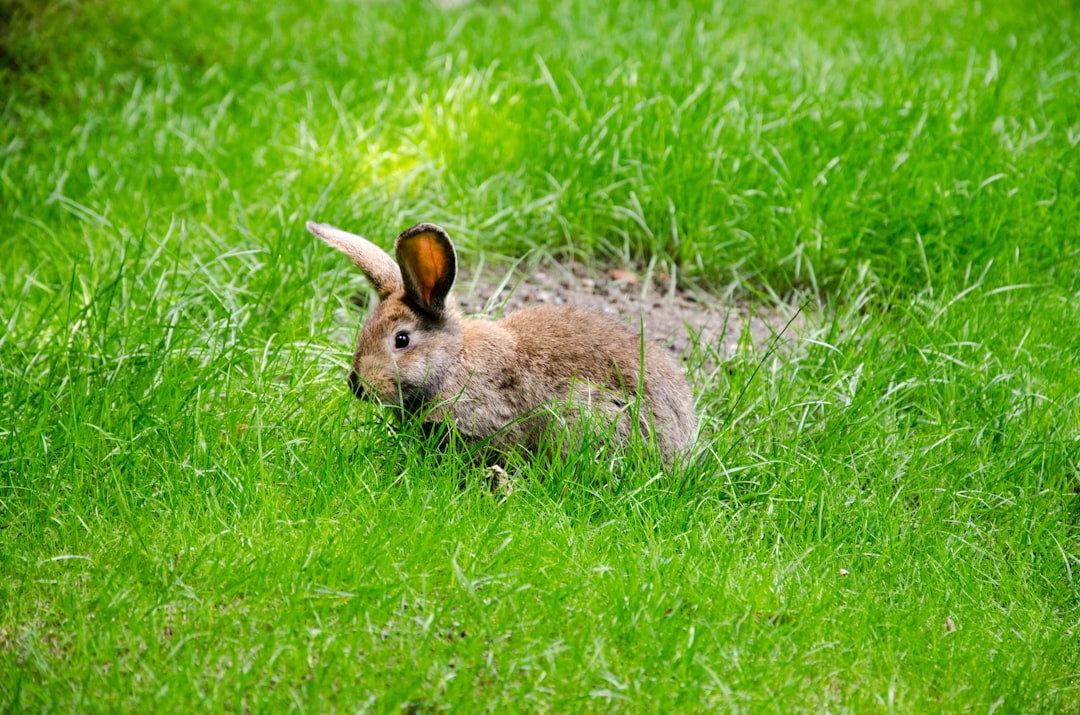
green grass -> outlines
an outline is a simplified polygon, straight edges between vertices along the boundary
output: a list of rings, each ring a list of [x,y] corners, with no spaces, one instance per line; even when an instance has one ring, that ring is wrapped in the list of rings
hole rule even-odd
[[[1080,709],[1080,185],[1080,18],[1071,2],[700,3],[433,3],[49,2],[0,2],[0,323],[0,706],[13,711],[639,711],[1074,712]],[[352,333],[334,315],[364,280],[301,228],[307,218],[330,221],[383,241],[420,219],[444,223],[461,245],[464,264],[531,251],[592,261],[655,261],[703,288],[806,304],[815,332],[767,356],[747,344],[729,360],[700,343],[686,359],[704,427],[701,460],[669,476],[638,449],[620,457],[621,482],[585,455],[555,465],[512,463],[516,492],[504,501],[485,493],[483,473],[457,448],[433,461],[424,437],[355,402],[343,383]]]

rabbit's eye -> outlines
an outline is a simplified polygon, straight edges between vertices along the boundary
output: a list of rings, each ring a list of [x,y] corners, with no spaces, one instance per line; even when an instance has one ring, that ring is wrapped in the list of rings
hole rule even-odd
[[[402,331],[395,334],[395,348],[402,349],[408,347],[410,340],[409,333]]]

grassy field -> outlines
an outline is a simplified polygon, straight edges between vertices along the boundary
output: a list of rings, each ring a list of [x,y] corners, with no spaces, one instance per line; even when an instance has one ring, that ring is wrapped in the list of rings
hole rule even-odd
[[[0,6],[0,707],[7,711],[441,712],[1078,712],[1080,704],[1080,13],[1073,2],[606,2],[470,3],[4,0]],[[452,230],[466,264],[532,250],[563,259],[655,265],[719,294],[805,305],[814,331],[770,356],[749,344],[714,368],[717,347],[701,344],[686,359],[704,429],[700,462],[666,476],[647,454],[623,454],[618,485],[587,455],[554,465],[512,464],[517,491],[504,501],[485,493],[482,473],[460,449],[433,461],[420,432],[395,428],[347,393],[340,310],[364,279],[302,230],[308,217],[336,223],[384,242],[415,221],[435,220]]]

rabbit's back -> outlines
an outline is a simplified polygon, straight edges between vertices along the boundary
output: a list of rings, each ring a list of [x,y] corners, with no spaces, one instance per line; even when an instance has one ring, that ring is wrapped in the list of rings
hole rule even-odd
[[[512,333],[518,353],[546,377],[561,379],[575,377],[592,381],[612,389],[636,390],[639,383],[642,352],[641,336],[624,323],[590,309],[572,306],[537,305],[514,312],[498,321],[498,325]],[[673,367],[671,359],[656,346],[646,340],[645,347],[645,363],[647,374],[654,369]]]

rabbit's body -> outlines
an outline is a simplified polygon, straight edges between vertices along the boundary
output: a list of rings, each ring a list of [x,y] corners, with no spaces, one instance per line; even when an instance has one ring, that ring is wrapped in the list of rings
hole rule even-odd
[[[576,439],[585,437],[581,429],[625,443],[635,431],[653,438],[668,462],[690,447],[696,428],[691,393],[677,364],[663,350],[616,320],[585,308],[539,305],[515,312],[499,320],[463,319],[449,294],[456,272],[456,257],[446,232],[430,224],[421,224],[403,233],[396,244],[401,277],[392,275],[393,259],[366,240],[324,225],[308,224],[310,231],[347,253],[370,278],[382,299],[359,335],[350,381],[358,397],[372,397],[435,422],[449,421],[472,442],[486,442],[497,450],[519,447],[535,452],[552,429],[566,423]],[[563,448],[576,443],[562,440]]]
[[[464,319],[459,359],[438,390],[445,403],[430,418],[449,418],[461,432],[476,439],[492,438],[497,446],[519,445],[534,451],[554,418],[573,418],[582,413],[597,419],[592,428],[614,425],[613,435],[623,442],[629,438],[635,424],[644,437],[656,428],[660,449],[669,460],[690,443],[695,427],[692,411],[685,409],[692,399],[684,379],[669,357],[658,347],[646,341],[644,348],[646,370],[643,380],[640,369],[642,350],[641,337],[616,320],[584,308],[542,305],[520,310],[498,321]],[[636,404],[640,389],[642,404]]]

